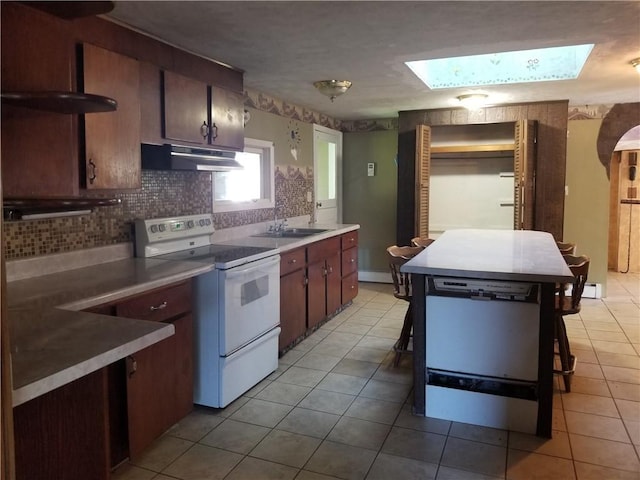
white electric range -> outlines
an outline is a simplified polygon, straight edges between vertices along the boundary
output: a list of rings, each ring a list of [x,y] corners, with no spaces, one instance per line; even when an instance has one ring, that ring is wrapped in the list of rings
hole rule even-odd
[[[226,406],[271,373],[277,369],[280,307],[279,250],[271,248],[212,244],[214,230],[212,214],[202,214],[165,218],[135,220],[136,256],[185,261],[191,260],[214,265],[212,271],[194,278],[194,403],[219,408]]]

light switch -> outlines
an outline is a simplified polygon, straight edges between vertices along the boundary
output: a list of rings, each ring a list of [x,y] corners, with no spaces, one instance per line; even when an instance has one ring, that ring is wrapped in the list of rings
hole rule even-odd
[[[370,176],[374,176],[375,174],[375,163],[371,162],[367,164],[367,175]]]

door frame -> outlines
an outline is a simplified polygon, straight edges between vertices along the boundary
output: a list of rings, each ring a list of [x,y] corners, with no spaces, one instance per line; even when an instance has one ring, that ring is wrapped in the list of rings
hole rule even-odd
[[[342,223],[343,210],[342,205],[342,164],[343,136],[342,132],[322,126],[317,124],[313,124],[313,160],[314,182],[314,187],[313,192],[314,200],[312,205],[314,222],[317,221],[317,209],[316,204],[318,180],[317,172],[319,171],[318,166],[317,150],[316,148],[317,144],[316,137],[318,133],[331,136],[335,139],[336,147],[336,209],[337,207],[336,220],[337,223]]]

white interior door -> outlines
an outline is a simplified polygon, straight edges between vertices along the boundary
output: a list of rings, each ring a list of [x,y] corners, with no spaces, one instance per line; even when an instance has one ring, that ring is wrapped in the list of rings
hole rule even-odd
[[[314,154],[314,192],[315,202],[314,206],[316,223],[341,223],[342,219],[341,198],[342,194],[341,189],[342,133],[319,125],[314,125],[314,140],[313,144]]]

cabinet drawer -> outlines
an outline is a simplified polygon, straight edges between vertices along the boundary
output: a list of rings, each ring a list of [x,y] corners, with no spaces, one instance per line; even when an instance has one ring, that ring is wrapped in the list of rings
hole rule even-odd
[[[342,252],[342,276],[345,276],[357,271],[358,250],[357,247],[352,247]]]
[[[183,282],[175,285],[155,290],[132,298],[116,304],[116,315],[118,316],[145,320],[160,321],[164,321],[184,313],[191,311],[191,289],[190,282]]]
[[[357,296],[358,292],[358,276],[357,271],[342,279],[342,303],[343,305],[353,300]]]
[[[359,231],[355,230],[342,235],[341,238],[341,245],[342,251],[358,245],[358,232]]]
[[[340,237],[336,236],[328,239],[316,242],[307,246],[307,255],[308,263],[313,263],[324,259],[335,253],[340,251]]]
[[[280,271],[280,275],[283,276],[287,274],[305,266],[305,248],[301,248],[295,250],[284,253],[281,254]]]

